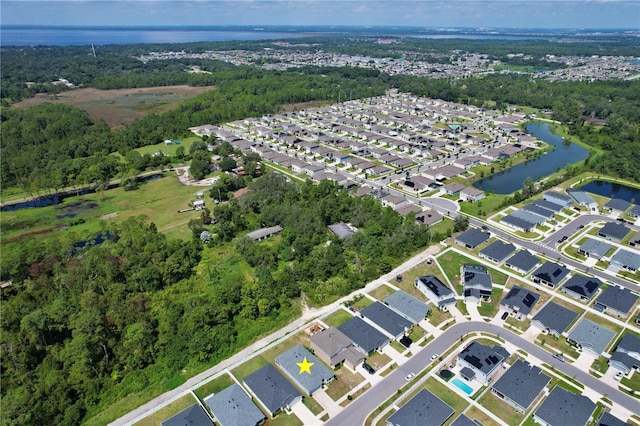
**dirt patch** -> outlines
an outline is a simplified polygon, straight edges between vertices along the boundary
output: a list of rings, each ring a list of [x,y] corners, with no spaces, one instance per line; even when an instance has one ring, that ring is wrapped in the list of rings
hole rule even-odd
[[[46,102],[67,104],[86,111],[93,120],[104,120],[112,128],[130,124],[136,119],[154,113],[161,113],[175,108],[179,103],[215,88],[214,86],[196,87],[184,85],[171,86],[144,88],[108,90],[101,90],[93,88],[83,88],[70,90],[59,94],[40,94],[15,104],[12,108],[26,108]]]
[[[282,112],[296,112],[308,108],[319,107],[327,105],[327,101],[310,101],[308,102],[304,102],[288,104],[284,104],[280,107]]]
[[[112,213],[106,214],[99,217],[99,219],[103,220],[107,220],[115,217],[118,216],[119,212],[114,212]]]

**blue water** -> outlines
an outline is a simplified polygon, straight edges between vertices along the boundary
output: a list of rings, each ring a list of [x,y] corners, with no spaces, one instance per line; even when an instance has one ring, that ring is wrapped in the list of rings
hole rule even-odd
[[[454,385],[460,389],[468,395],[472,395],[473,389],[465,383],[457,378],[455,378],[450,381],[454,384]]]
[[[619,184],[606,181],[594,180],[580,187],[581,190],[599,195],[610,198],[622,199],[634,203],[640,203],[640,189],[634,188]]]
[[[508,194],[521,189],[528,176],[535,181],[571,164],[581,161],[588,156],[588,150],[578,145],[567,142],[561,137],[551,132],[548,124],[535,122],[526,125],[526,131],[537,138],[555,147],[555,149],[533,160],[515,166],[475,182],[474,187],[497,194]]]
[[[300,36],[300,33],[270,32],[255,30],[238,31],[234,30],[216,30],[161,28],[72,28],[65,27],[61,28],[34,27],[24,28],[11,28],[1,27],[0,32],[0,46],[34,46],[45,45],[50,46],[132,44],[165,43],[185,43],[207,41],[236,41],[278,39]]]

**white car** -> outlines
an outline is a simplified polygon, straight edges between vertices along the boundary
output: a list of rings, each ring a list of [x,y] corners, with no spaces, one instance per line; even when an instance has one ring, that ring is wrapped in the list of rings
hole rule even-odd
[[[415,375],[414,373],[409,373],[405,378],[405,379],[407,382],[411,380]]]
[[[620,381],[621,379],[624,375],[625,374],[621,371],[619,371],[615,374],[614,378],[616,381]]]
[[[432,362],[436,360],[438,358],[438,354],[433,354],[430,359]]]

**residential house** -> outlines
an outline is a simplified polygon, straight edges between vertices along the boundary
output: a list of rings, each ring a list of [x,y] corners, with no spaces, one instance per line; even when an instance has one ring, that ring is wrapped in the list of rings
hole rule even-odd
[[[631,426],[630,424],[614,416],[609,412],[605,411],[602,415],[598,422],[595,426]]]
[[[636,248],[640,247],[640,232],[638,232],[633,236],[632,237],[630,241],[629,240],[629,245]]]
[[[291,406],[301,401],[302,395],[272,364],[268,364],[246,377],[243,381],[245,385],[257,400],[267,411],[272,418],[279,411],[290,409]]]
[[[351,340],[356,348],[366,355],[376,350],[380,350],[390,342],[389,338],[372,326],[367,323],[359,317],[354,317],[337,327],[338,329]]]
[[[594,305],[594,309],[604,312],[612,311],[610,312],[619,317],[626,317],[634,306],[638,299],[638,296],[629,289],[611,285],[609,285],[604,289]]]
[[[609,211],[613,215],[618,216],[626,211],[632,204],[628,201],[621,199],[613,198],[607,202],[603,207],[604,209]]]
[[[544,426],[584,426],[592,420],[592,416],[596,408],[596,404],[585,396],[576,394],[566,390],[559,386],[555,386],[547,397],[534,413],[533,420],[537,423]]]
[[[588,257],[592,257],[598,259],[603,258],[609,251],[613,246],[600,240],[596,240],[591,238],[587,238],[585,242],[578,247],[578,253]]]
[[[441,426],[454,414],[455,410],[429,391],[426,389],[422,389],[402,407],[398,408],[398,410],[387,419],[386,426],[411,426],[418,425]]]
[[[615,336],[616,332],[584,317],[573,329],[569,334],[567,338],[568,342],[577,347],[578,351],[584,351],[597,358],[604,353],[607,346]]]
[[[597,292],[602,283],[598,278],[585,276],[580,274],[575,274],[562,285],[562,292],[571,296],[571,297],[585,301],[590,301]]]
[[[514,408],[516,412],[523,413],[526,411],[549,383],[551,379],[548,375],[544,374],[539,367],[533,366],[522,360],[518,359],[496,382],[492,387],[492,393],[502,399]]]
[[[503,308],[510,310],[512,315],[518,320],[522,320],[528,316],[539,299],[540,295],[539,293],[532,291],[516,285],[514,285],[503,299],[500,304]]]
[[[457,366],[461,369],[465,367],[469,369],[474,373],[474,377],[466,377],[470,380],[475,378],[485,386],[492,380],[503,364],[511,354],[506,349],[501,346],[485,346],[477,341],[473,341],[464,349],[458,355],[456,361]]]
[[[548,261],[540,266],[532,275],[532,278],[535,283],[540,283],[548,286],[554,288],[569,274],[569,270],[563,266],[550,261]]]
[[[522,209],[527,212],[538,216],[544,220],[544,221],[552,219],[555,213],[553,211],[543,207],[536,203],[530,203],[523,206]],[[554,203],[549,203],[552,204]]]
[[[630,332],[626,332],[618,344],[608,363],[613,368],[626,374],[635,369],[637,375],[640,368],[640,337]]]
[[[275,357],[275,363],[282,369],[292,382],[293,382],[309,396],[310,396],[329,382],[334,379],[334,373],[323,364],[310,352],[301,345],[297,343],[294,347]]]
[[[432,303],[440,309],[446,311],[450,305],[455,304],[455,293],[434,275],[428,275],[426,276],[422,276],[415,280],[414,284]]]
[[[521,219],[536,225],[544,223],[547,219],[547,218],[539,214],[523,209],[518,209],[511,213],[510,215],[517,218]]]
[[[550,202],[557,204],[565,208],[570,208],[572,205],[572,197],[552,191],[548,191],[543,194],[543,199]]]
[[[460,414],[451,424],[451,426],[479,426],[479,424],[463,414]]]
[[[490,238],[490,232],[484,232],[476,228],[470,228],[470,229],[454,238],[454,242],[459,245],[465,247],[469,249],[473,249],[486,241]]]
[[[398,195],[388,194],[387,194],[380,199],[382,205],[390,207],[395,210],[396,209],[407,202],[407,200],[403,197]]]
[[[483,249],[479,253],[479,257],[487,259],[498,264],[502,262],[516,250],[515,246],[510,243],[506,243],[500,240],[497,240],[491,244]]]
[[[492,280],[490,275],[484,266],[477,264],[464,264],[462,268],[463,294],[466,302],[480,303],[482,301],[490,301],[492,290]]]
[[[355,348],[353,342],[337,328],[331,327],[313,334],[310,338],[310,344],[311,348],[318,357],[333,368],[343,364],[353,372],[364,361],[365,357],[360,351]]]
[[[162,422],[162,426],[182,426],[186,425],[203,426],[214,426],[214,425],[209,416],[205,411],[200,404],[196,403],[181,411],[177,414]]]
[[[529,232],[533,230],[536,226],[538,222],[532,222],[516,217],[513,213],[505,216],[500,219],[500,223],[502,223],[515,229],[524,232]]]
[[[328,225],[329,230],[340,239],[346,239],[353,235],[357,232],[357,229],[351,225],[343,222],[339,222],[339,223]]]
[[[509,258],[505,263],[506,266],[524,275],[526,275],[534,268],[540,263],[540,259],[536,257],[526,250],[521,250]]]
[[[465,189],[465,186],[459,183],[449,183],[451,184],[444,185],[442,189],[445,194],[448,195],[452,196],[457,194],[464,189]]]
[[[405,292],[401,290],[398,290],[384,299],[384,303],[414,323],[418,323],[426,318],[431,309],[427,304]]]
[[[563,206],[543,199],[538,199],[529,204],[531,204],[545,209],[551,211],[555,213],[559,213],[563,210]]]
[[[235,383],[223,390],[208,397],[204,401],[214,415],[217,422],[220,426],[234,426],[239,425],[256,426],[261,424],[267,418],[254,403],[251,398],[243,388],[239,384]]]
[[[443,216],[438,212],[434,210],[426,210],[416,214],[416,221],[429,226],[437,224],[443,220]]]
[[[583,191],[569,189],[567,192],[576,203],[581,206],[586,207],[591,211],[597,211],[598,207],[598,203],[587,193]]]
[[[467,187],[460,191],[460,199],[464,200],[468,202],[476,202],[480,200],[485,197],[484,191],[478,189],[473,187]]]
[[[403,216],[407,216],[408,214],[414,212],[412,213],[419,214],[422,210],[422,208],[415,204],[411,203],[407,203],[403,205],[402,205],[398,208],[396,210],[399,214]]]
[[[361,317],[368,321],[395,340],[399,340],[412,328],[415,323],[412,321],[400,315],[380,302],[377,301],[362,309],[360,312]]]
[[[558,337],[564,333],[572,322],[576,319],[578,315],[576,312],[554,302],[548,302],[533,318],[531,324],[545,332],[553,336]]]
[[[271,236],[279,234],[283,229],[281,226],[277,225],[276,226],[263,228],[247,233],[247,237],[251,239],[255,242],[262,240]]]
[[[617,242],[621,242],[624,238],[631,230],[621,223],[612,222],[608,222],[598,231],[598,236],[613,241]]]
[[[615,267],[627,270],[634,273],[640,270],[640,254],[636,252],[632,252],[624,249],[620,249],[612,256],[610,264]]]

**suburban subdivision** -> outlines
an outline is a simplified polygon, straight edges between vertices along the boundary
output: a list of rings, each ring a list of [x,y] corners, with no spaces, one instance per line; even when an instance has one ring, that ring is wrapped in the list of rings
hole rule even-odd
[[[259,153],[260,167],[289,180],[331,181],[355,197],[368,197],[419,223],[465,222],[460,229],[359,290],[327,306],[306,310],[301,318],[113,423],[133,425],[158,412],[172,413],[161,424],[236,425],[446,425],[607,425],[640,424],[640,263],[638,206],[615,198],[593,197],[582,188],[584,179],[564,182],[539,192],[517,206],[508,205],[481,219],[464,212],[465,206],[481,204],[490,193],[464,183],[485,167],[504,167],[504,162],[547,155],[548,143],[522,129],[536,131],[534,118],[516,111],[497,111],[390,91],[386,96],[232,122],[219,126],[205,124],[189,129],[194,133],[228,143],[237,151]],[[358,234],[359,228],[342,221],[328,226],[328,231],[344,242]],[[274,225],[247,234],[255,244],[265,244],[284,230]],[[242,174],[248,172],[239,166],[229,173]]]

